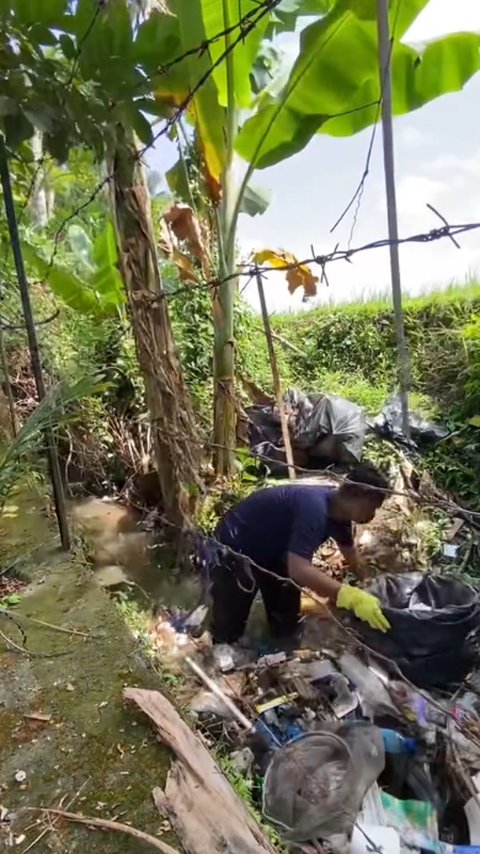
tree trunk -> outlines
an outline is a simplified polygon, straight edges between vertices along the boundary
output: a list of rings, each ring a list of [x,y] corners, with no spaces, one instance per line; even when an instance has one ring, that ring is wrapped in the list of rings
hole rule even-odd
[[[44,155],[43,146],[43,136],[41,132],[36,130],[31,141],[35,170],[30,202],[30,207],[33,219],[36,225],[41,228],[46,228],[49,220],[49,210],[45,185],[45,175],[43,167],[43,159]]]
[[[197,491],[198,481],[199,448],[196,429],[188,393],[185,385],[172,335],[168,309],[162,286],[151,218],[151,205],[143,167],[138,157],[134,136],[127,130],[122,141],[117,143],[113,159],[113,192],[119,251],[119,266],[127,293],[129,309],[139,362],[145,385],[146,399],[150,417],[156,464],[166,519],[177,528],[185,528],[193,508],[193,499]]]
[[[234,466],[234,453],[236,438],[236,416],[234,374],[235,352],[233,309],[235,290],[235,279],[221,285],[213,296],[214,340],[214,465],[216,473],[228,477],[232,475]]]

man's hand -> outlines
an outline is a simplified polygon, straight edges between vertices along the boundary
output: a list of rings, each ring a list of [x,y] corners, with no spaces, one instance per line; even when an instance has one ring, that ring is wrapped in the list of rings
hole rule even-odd
[[[340,552],[350,571],[354,573],[356,577],[359,581],[363,581],[367,576],[366,568],[355,545],[351,546],[347,546],[339,544],[338,547]]]
[[[371,628],[385,633],[391,626],[381,610],[379,600],[374,596],[358,588],[345,585],[340,588],[338,593],[336,603],[337,607],[352,611],[361,620],[369,624]]]

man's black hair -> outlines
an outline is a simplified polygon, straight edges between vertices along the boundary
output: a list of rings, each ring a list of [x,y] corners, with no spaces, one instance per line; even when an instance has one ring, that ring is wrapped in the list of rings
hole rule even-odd
[[[362,496],[377,500],[379,507],[387,497],[390,491],[390,487],[388,479],[372,464],[367,462],[356,466],[349,473],[341,489],[345,492]]]

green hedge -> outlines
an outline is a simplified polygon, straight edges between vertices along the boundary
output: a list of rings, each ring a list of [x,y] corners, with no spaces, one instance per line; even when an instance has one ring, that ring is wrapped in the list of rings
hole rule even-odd
[[[410,355],[412,384],[411,406],[427,415],[446,421],[455,434],[453,438],[441,444],[425,458],[427,466],[438,483],[451,491],[460,499],[480,508],[478,477],[480,470],[480,306],[480,285],[474,284],[404,301],[405,326]],[[306,312],[275,317],[271,320],[275,331],[301,352],[293,352],[277,341],[276,348],[284,388],[294,385],[306,391],[313,390],[340,394],[362,405],[369,414],[378,413],[387,397],[397,386],[396,348],[392,308],[386,301],[323,307]],[[272,383],[260,318],[245,310],[238,328],[239,363],[242,371],[264,389],[271,391]],[[477,427],[470,423],[472,418],[479,421]]]
[[[276,343],[284,386],[294,383],[305,389],[339,393],[353,398],[371,412],[378,411],[386,395],[395,388],[397,375],[395,335],[392,308],[385,302],[372,302],[318,308],[301,314],[291,314],[273,318],[273,329],[301,351],[301,356]],[[406,300],[404,304],[405,326],[411,360],[412,390],[430,398],[435,409],[442,413],[467,418],[480,412],[480,284],[462,288],[454,288],[425,297]],[[259,326],[259,320],[250,317],[247,334],[242,328],[239,340],[239,350],[243,369],[260,384],[271,387],[267,356],[261,332],[255,332],[253,325]]]

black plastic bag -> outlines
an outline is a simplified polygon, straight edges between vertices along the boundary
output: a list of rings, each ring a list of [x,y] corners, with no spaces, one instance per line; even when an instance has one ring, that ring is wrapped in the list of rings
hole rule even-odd
[[[372,425],[375,432],[382,436],[394,440],[401,441],[414,446],[433,444],[446,438],[451,433],[445,426],[428,420],[415,411],[409,411],[409,423],[411,440],[410,444],[403,434],[402,411],[400,397],[396,395],[388,400],[384,405],[381,413],[377,416]]]
[[[363,409],[347,399],[335,395],[319,394],[307,396],[295,390],[289,390],[284,397],[287,405],[295,411],[292,428],[292,440],[296,447],[308,449],[315,456],[328,458],[333,462],[358,462],[361,458],[367,425]]]
[[[286,392],[284,399],[289,413],[289,426],[295,463],[312,469],[333,463],[348,464],[357,462],[361,459],[367,424],[363,410],[351,401],[332,395],[315,394],[307,396],[295,388]],[[245,410],[249,420],[248,439],[253,454],[265,460],[272,474],[284,476],[287,472],[280,419],[277,408],[254,406]]]
[[[370,629],[366,623],[355,622],[369,647],[396,662],[405,676],[419,687],[449,689],[459,685],[474,662],[476,651],[476,636],[480,629],[480,595],[475,589],[453,577],[443,577],[420,573],[411,573],[403,575],[381,575],[370,586],[368,590],[380,599],[383,611],[392,628],[386,635]]]

